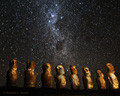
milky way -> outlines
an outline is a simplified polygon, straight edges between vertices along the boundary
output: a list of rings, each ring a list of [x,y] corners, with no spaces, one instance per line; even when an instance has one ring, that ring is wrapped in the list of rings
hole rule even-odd
[[[22,87],[24,84],[23,74],[26,68],[26,61],[30,60],[34,60],[36,64],[37,80],[36,87],[41,87],[41,79],[42,67],[43,63],[48,62],[52,65],[52,72],[54,76],[56,74],[55,69],[56,65],[61,64],[65,67],[65,70],[67,78],[67,88],[70,88],[69,78],[70,70],[69,66],[73,64],[77,66],[78,71],[81,84],[81,88],[83,88],[82,75],[83,77],[82,67],[89,67],[91,72],[95,87],[97,89],[96,78],[96,73],[95,73],[97,69],[101,69],[105,75],[105,79],[108,86],[108,82],[106,76],[107,68],[106,70],[105,64],[110,61],[115,67],[117,76],[120,77],[119,64],[120,66],[120,21],[119,23],[120,15],[120,9],[118,0],[101,1],[97,0],[90,0],[92,1],[84,0],[24,0],[26,1],[18,0],[1,0],[0,3],[0,63],[1,61],[0,68],[0,86],[4,86],[6,81],[6,73],[9,68],[9,63],[10,59],[14,58],[18,60],[19,64],[18,72],[19,70],[18,87]],[[55,89],[55,82],[54,87]]]

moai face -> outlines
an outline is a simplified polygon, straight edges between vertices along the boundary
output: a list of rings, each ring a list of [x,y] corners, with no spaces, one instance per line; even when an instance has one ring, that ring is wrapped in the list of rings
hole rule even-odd
[[[34,70],[35,68],[35,62],[33,61],[28,61],[27,64],[28,71],[29,69]]]
[[[85,76],[91,76],[91,74],[88,67],[87,67],[83,68],[83,69]]]
[[[12,59],[11,61],[10,59],[10,69],[15,70],[17,70],[18,66],[18,61],[16,59]]]
[[[75,65],[71,65],[70,68],[70,69],[72,73],[73,74],[77,74],[78,73],[77,69]]]
[[[62,75],[65,74],[64,67],[61,65],[59,65],[56,67],[58,74]]]
[[[114,67],[111,63],[107,63],[106,66],[108,68],[109,72],[114,73],[115,71]]]
[[[46,72],[51,72],[51,65],[49,63],[45,63],[43,66],[43,70]]]
[[[97,72],[96,72],[99,78],[100,77],[104,77],[103,72],[102,74],[101,70],[97,70]]]

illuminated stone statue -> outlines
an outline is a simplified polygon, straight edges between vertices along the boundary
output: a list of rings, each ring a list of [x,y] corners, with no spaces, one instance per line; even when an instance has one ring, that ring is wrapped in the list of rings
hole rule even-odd
[[[75,65],[71,65],[70,68],[72,74],[70,76],[71,88],[75,90],[80,88],[80,83],[78,75],[77,76],[78,72],[77,69]]]
[[[35,62],[33,61],[28,61],[27,64],[27,69],[24,73],[24,86],[27,87],[35,87],[36,77],[35,66]]]
[[[101,70],[97,70],[96,72],[98,77],[97,78],[97,82],[99,90],[100,89],[106,89],[106,81],[105,83],[103,72],[102,74]]]
[[[56,68],[57,72],[57,78],[56,76],[57,80],[57,85],[56,83],[57,87],[58,88],[66,88],[66,78],[64,74],[65,74],[64,67],[62,65],[58,65]]]
[[[11,61],[10,59],[9,67],[10,65],[10,70],[8,70],[7,75],[7,86],[16,86],[17,81],[18,77],[18,70],[17,72],[18,65],[18,61],[16,59],[12,59]]]
[[[45,63],[43,66],[43,73],[41,77],[42,81],[42,87],[45,88],[52,88],[53,81],[53,77],[51,73],[51,65],[49,63]]]
[[[107,63],[106,66],[107,67],[109,72],[108,71],[107,75],[110,85],[111,89],[118,89],[119,87],[119,82],[115,74],[115,70],[113,65],[111,63]]]
[[[83,70],[84,74],[83,79],[85,89],[93,89],[93,82],[91,76],[91,74],[88,67],[87,67],[83,68]]]

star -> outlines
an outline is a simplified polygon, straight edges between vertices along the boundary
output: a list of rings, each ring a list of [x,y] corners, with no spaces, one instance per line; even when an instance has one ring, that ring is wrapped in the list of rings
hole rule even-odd
[[[23,74],[26,69],[26,62],[29,60],[35,60],[35,69],[38,78],[36,82],[36,87],[41,87],[41,82],[40,77],[42,73],[42,65],[47,62],[51,64],[52,68],[52,72],[53,76],[56,75],[55,67],[59,64],[64,66],[67,80],[69,83],[69,75],[71,74],[70,69],[70,65],[77,65],[78,73],[80,78],[81,88],[84,89],[82,79],[83,74],[82,69],[84,67],[89,67],[95,85],[95,89],[97,89],[96,78],[96,69],[100,69],[105,75],[107,71],[105,65],[108,61],[114,65],[116,72],[117,77],[119,73],[120,55],[120,27],[119,29],[120,24],[119,20],[120,12],[119,13],[120,7],[117,1],[113,0],[109,0],[109,2],[103,1],[91,0],[93,1],[81,0],[38,0],[33,2],[26,0],[23,2],[20,0],[13,1],[9,0],[5,1],[1,0],[0,17],[0,63],[1,61],[0,68],[0,86],[4,86],[6,83],[6,74],[9,69],[9,61],[15,57],[18,61],[18,69],[20,77],[18,81],[18,87],[22,87],[22,84],[24,80],[24,74]],[[70,85],[67,85],[67,88],[70,88]],[[108,80],[105,78],[106,82]],[[55,84],[53,87],[55,88]]]

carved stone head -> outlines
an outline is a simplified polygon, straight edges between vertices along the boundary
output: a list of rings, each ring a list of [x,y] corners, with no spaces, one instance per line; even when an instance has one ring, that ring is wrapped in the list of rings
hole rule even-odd
[[[114,73],[115,73],[115,71],[114,66],[110,63],[106,63],[106,66],[109,71],[109,72]]]
[[[91,72],[90,72],[88,67],[84,67],[83,70],[85,76],[91,76]]]
[[[43,68],[44,71],[47,72],[51,72],[51,65],[48,63],[44,63]]]
[[[78,74],[78,73],[77,69],[75,65],[71,65],[70,68],[72,74]]]
[[[27,61],[27,69],[31,69],[34,70],[35,68],[35,62],[33,61]]]
[[[11,59],[9,64],[10,68],[10,69],[17,70],[18,66],[18,61],[15,59]]]
[[[99,78],[100,77],[104,77],[104,76],[101,70],[97,70],[96,72]]]
[[[58,74],[62,75],[65,74],[64,67],[61,65],[57,65],[56,69]]]

